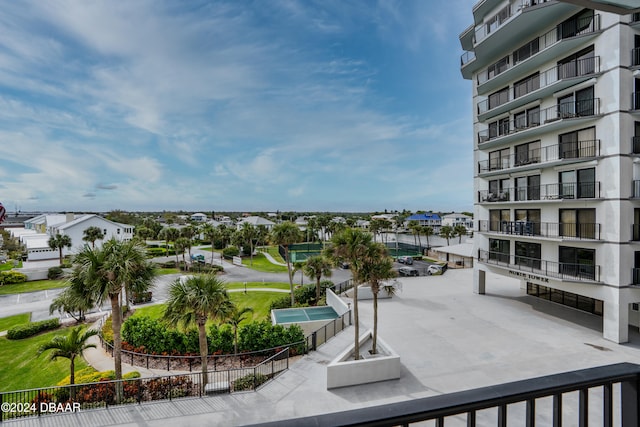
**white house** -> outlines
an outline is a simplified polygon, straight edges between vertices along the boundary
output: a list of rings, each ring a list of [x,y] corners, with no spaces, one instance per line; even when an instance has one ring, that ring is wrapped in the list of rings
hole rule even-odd
[[[191,221],[198,222],[206,222],[208,217],[206,214],[202,213],[195,213],[190,216]]]
[[[441,222],[442,226],[448,226],[455,227],[461,225],[465,227],[469,230],[473,229],[473,218],[467,215],[459,213],[448,214],[443,216]]]
[[[239,231],[244,223],[250,224],[256,227],[261,225],[266,227],[269,231],[274,227],[275,223],[267,219],[257,216],[249,216],[238,221],[236,225]]]
[[[405,219],[405,227],[411,221],[417,221],[419,225],[424,226],[439,227],[442,225],[442,221],[441,217],[437,214],[430,212],[425,213],[415,214],[410,216]]]

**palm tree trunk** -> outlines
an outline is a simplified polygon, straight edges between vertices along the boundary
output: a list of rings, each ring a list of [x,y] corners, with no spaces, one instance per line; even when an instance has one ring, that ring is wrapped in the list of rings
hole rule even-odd
[[[375,291],[372,285],[373,301],[373,326],[372,347],[372,354],[377,354],[377,341],[378,319],[378,294],[379,290],[377,284]]]
[[[206,385],[208,381],[208,374],[207,376],[208,368],[208,348],[206,332],[205,326],[206,324],[206,317],[204,321],[198,319],[199,341],[199,348],[201,356],[201,363],[202,380],[201,382],[202,392],[204,395]]]
[[[74,361],[75,357],[73,355],[70,359],[70,385],[76,384],[75,383],[75,372]]]
[[[61,245],[59,248],[59,261],[61,266],[63,262],[63,257],[62,253],[63,249]]]
[[[237,355],[238,353],[238,331],[237,333],[238,326],[236,325],[234,325],[234,354]]]
[[[113,352],[114,362],[115,380],[122,380],[122,363],[121,356],[122,342],[121,335],[122,315],[119,300],[120,293],[109,293],[112,311],[112,325],[114,344],[114,348]],[[116,383],[116,403],[121,402],[122,392],[122,383]]]
[[[316,289],[316,307],[319,303],[320,297],[320,284],[321,276],[317,276]]]
[[[293,281],[291,269],[290,258],[289,256],[288,245],[285,245],[284,248],[288,271],[288,275],[290,287],[291,301],[291,306],[294,307],[295,303],[295,299]]]

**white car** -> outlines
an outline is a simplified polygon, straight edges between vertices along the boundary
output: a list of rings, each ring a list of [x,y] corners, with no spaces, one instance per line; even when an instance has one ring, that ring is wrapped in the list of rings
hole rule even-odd
[[[427,269],[427,275],[438,274],[442,274],[443,272],[443,267],[435,264],[431,264]]]

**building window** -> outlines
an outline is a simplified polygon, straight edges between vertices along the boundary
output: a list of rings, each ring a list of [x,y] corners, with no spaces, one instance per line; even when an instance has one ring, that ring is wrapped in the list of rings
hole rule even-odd
[[[595,62],[594,47],[592,46],[582,50],[559,61],[557,67],[557,73],[558,80],[568,78],[593,74],[595,71]]]
[[[576,36],[588,32],[593,31],[594,27],[594,10],[586,9],[581,12],[568,19],[558,26],[558,39],[563,39]]]
[[[587,157],[596,157],[596,148],[595,127],[591,127],[589,128],[575,131],[559,135],[559,153],[560,159],[565,159]]]
[[[527,282],[527,294],[538,298],[553,301],[574,308],[597,315],[602,316],[603,312],[603,301],[571,293],[550,288],[545,286]]]
[[[515,129],[520,130],[540,125],[540,106],[532,108],[514,114],[514,125]]]
[[[489,110],[497,107],[509,101],[509,88],[507,87],[488,96],[488,108]]]
[[[515,147],[515,166],[519,166],[526,165],[532,163],[540,163],[540,141],[536,141],[528,143],[519,145]]]
[[[539,52],[539,38],[535,38],[535,39],[526,44],[518,49],[513,53],[513,63],[516,64],[526,59]]]
[[[498,180],[493,180],[489,181],[489,188],[488,201],[509,201],[509,189],[508,187],[509,183],[509,179],[500,179]]]
[[[521,80],[514,83],[513,91],[514,95],[514,99],[523,96],[540,88],[540,77],[539,72],[537,72]]]
[[[595,239],[596,237],[596,213],[595,209],[560,209],[559,213],[560,223],[560,236],[565,237],[573,237]]]
[[[520,227],[525,235],[541,235],[541,213],[540,209],[517,209],[514,213],[516,224],[522,224]]]
[[[559,248],[559,273],[566,277],[582,279],[595,280],[595,250],[582,248],[561,246]]]
[[[509,148],[495,151],[489,153],[489,170],[500,170],[509,168]]]
[[[492,79],[494,77],[507,70],[509,66],[509,56],[506,56],[495,63],[488,67],[487,71],[487,75],[488,79]]]
[[[541,265],[541,245],[536,243],[524,242],[515,241],[515,264],[525,266],[536,269],[540,269]]]
[[[592,198],[596,197],[595,168],[588,168],[575,171],[564,171],[559,173],[559,197],[568,199],[581,198]]]
[[[509,118],[508,117],[495,121],[489,124],[489,139],[495,138],[499,136],[507,135],[509,132]]]
[[[533,200],[540,200],[540,175],[532,175],[525,177],[519,177],[515,179],[516,184],[515,201]]]
[[[563,119],[584,116],[590,116],[595,114],[595,109],[594,89],[593,86],[580,90],[558,99],[558,106],[559,118]]]
[[[510,221],[510,209],[501,209],[503,210],[497,209],[499,210],[490,210],[489,213],[490,217],[489,228],[490,231],[504,231],[504,225]]]
[[[489,239],[489,248],[490,246],[489,259],[494,260],[505,263],[509,263],[510,245],[510,240],[493,239]]]
[[[636,121],[635,123],[634,121],[634,135],[632,141],[632,149],[634,154],[640,154],[640,122]]]

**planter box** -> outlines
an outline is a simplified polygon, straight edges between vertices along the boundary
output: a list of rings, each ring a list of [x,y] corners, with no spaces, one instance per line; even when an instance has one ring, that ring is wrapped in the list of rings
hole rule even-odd
[[[361,359],[357,360],[353,360],[354,349],[354,345],[350,346],[332,361],[327,367],[327,389],[370,383],[395,379],[399,379],[401,375],[401,367],[400,358],[379,336],[377,342],[378,354],[372,355],[369,352],[372,342],[372,330],[367,330],[360,338],[360,347]]]

